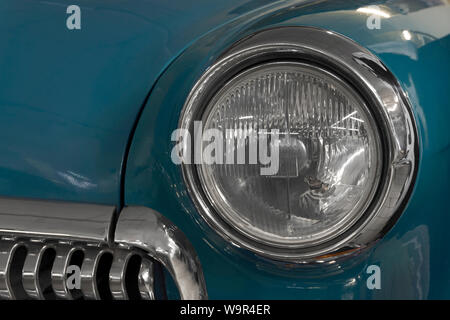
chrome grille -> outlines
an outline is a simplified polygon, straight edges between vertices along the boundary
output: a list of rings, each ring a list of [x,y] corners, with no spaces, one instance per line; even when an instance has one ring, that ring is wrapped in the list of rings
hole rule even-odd
[[[152,300],[156,298],[155,289],[155,272],[159,271],[161,275],[162,266],[139,250],[117,246],[113,247],[102,244],[61,241],[50,241],[2,237],[0,241],[0,299],[37,299],[41,300],[62,299],[87,299],[104,300],[115,299],[119,300],[130,299],[137,299]],[[67,280],[72,273],[68,271],[69,266],[78,266],[80,271],[80,288],[68,289]]]
[[[180,229],[160,213],[147,207],[127,206],[119,210],[113,206],[78,203],[0,197],[0,298],[13,299],[49,299],[53,298],[74,299],[153,299],[166,297],[163,273],[172,279],[178,291],[180,300],[195,300],[208,299],[207,290],[200,261],[191,243]],[[80,267],[80,290],[69,290],[66,285],[67,271],[72,264]]]

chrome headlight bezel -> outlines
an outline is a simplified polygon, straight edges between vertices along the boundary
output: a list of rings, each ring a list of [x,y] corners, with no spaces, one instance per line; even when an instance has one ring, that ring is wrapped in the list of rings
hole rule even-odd
[[[382,62],[367,50],[344,36],[321,29],[305,27],[281,27],[262,31],[239,41],[220,57],[198,80],[185,103],[178,126],[193,131],[193,122],[202,118],[203,113],[211,98],[232,78],[248,68],[268,62],[281,61],[297,61],[322,68],[344,80],[358,92],[366,103],[376,121],[383,146],[383,154],[381,176],[372,201],[354,224],[346,230],[332,239],[309,247],[295,248],[282,248],[257,241],[237,230],[222,218],[215,210],[208,199],[199,179],[195,164],[182,164],[183,177],[190,195],[201,216],[217,233],[230,242],[264,256],[278,260],[304,262],[337,255],[341,252],[368,246],[387,232],[402,212],[409,198],[417,172],[419,151],[416,125],[410,105],[395,78]]]

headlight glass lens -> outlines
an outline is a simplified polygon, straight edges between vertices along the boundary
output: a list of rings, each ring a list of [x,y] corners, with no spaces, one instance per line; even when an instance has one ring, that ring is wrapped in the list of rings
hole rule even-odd
[[[302,247],[327,241],[348,229],[363,214],[373,197],[380,173],[381,159],[380,140],[374,120],[360,96],[344,81],[319,67],[297,62],[273,62],[251,68],[235,76],[218,91],[205,109],[202,120],[204,130],[215,129],[223,134],[222,148],[224,155],[223,163],[204,163],[197,165],[197,172],[208,200],[216,212],[225,222],[245,236],[265,244],[280,247]],[[267,143],[266,163],[262,163],[260,156],[261,142]],[[238,164],[237,148],[244,149],[245,163]],[[234,146],[232,163],[227,163],[230,146]],[[257,151],[257,163],[251,163],[250,156]],[[211,141],[202,141],[202,151],[206,150]],[[255,135],[258,140],[257,148],[252,147],[252,139]],[[261,174],[264,169],[272,168],[267,175]],[[278,130],[278,137],[270,134]]]

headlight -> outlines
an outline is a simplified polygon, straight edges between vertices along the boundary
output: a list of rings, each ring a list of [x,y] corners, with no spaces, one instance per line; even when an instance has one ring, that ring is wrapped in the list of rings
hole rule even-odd
[[[204,130],[219,129],[224,136],[222,151],[231,144],[236,150],[241,143],[244,155],[250,155],[251,137],[253,133],[258,140],[264,139],[261,135],[278,130],[278,150],[269,165],[274,169],[265,175],[261,170],[261,161],[251,165],[249,157],[240,164],[216,164],[199,164],[197,171],[209,201],[220,216],[244,235],[270,245],[293,247],[303,246],[324,241],[342,232],[358,218],[370,202],[381,171],[381,152],[379,137],[374,119],[357,93],[344,82],[328,72],[316,66],[295,62],[272,62],[253,67],[235,76],[212,98],[203,115]],[[203,152],[209,142],[203,141]]]
[[[200,149],[185,143],[184,149],[190,148],[204,156],[209,154],[215,161],[204,159],[199,163],[183,163],[183,173],[191,195],[205,221],[227,240],[263,255],[278,259],[300,261],[314,259],[354,247],[366,246],[382,235],[405,204],[412,185],[417,165],[417,141],[414,122],[406,101],[393,77],[376,57],[346,38],[327,31],[309,28],[282,28],[265,31],[238,43],[204,74],[192,91],[186,103],[180,122],[181,127],[190,130]],[[206,139],[198,136],[193,124],[199,120],[202,132],[213,132]],[[267,146],[267,154],[261,151]]]

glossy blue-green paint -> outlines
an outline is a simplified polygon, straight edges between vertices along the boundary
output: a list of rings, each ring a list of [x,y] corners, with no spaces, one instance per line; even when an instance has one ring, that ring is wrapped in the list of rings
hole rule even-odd
[[[195,42],[170,65],[153,89],[139,122],[129,155],[125,185],[125,203],[131,205],[147,205],[161,212],[177,224],[193,242],[203,265],[210,298],[267,299],[328,298],[335,299],[366,298],[450,298],[450,250],[446,247],[449,240],[447,229],[450,224],[448,204],[449,191],[450,136],[447,124],[450,115],[448,98],[450,62],[448,58],[450,46],[449,27],[445,19],[450,16],[449,7],[419,8],[417,4],[404,5],[397,8],[391,3],[392,18],[381,20],[381,30],[369,30],[366,26],[367,15],[355,12],[362,2],[329,3],[311,1],[306,3],[247,15],[211,32]],[[201,220],[186,192],[179,168],[171,162],[170,153],[174,144],[170,139],[172,131],[176,128],[180,111],[192,86],[206,68],[233,42],[251,33],[271,27],[284,25],[303,25],[320,27],[338,32],[369,48],[384,62],[397,77],[403,89],[409,96],[418,125],[421,150],[420,168],[416,187],[409,205],[393,229],[370,250],[361,255],[335,265],[298,268],[286,265],[283,271],[259,259],[222,241]],[[366,268],[372,264],[380,265],[382,273],[382,290],[368,290]],[[403,29],[413,34],[427,33],[426,43],[411,42],[401,37]]]
[[[450,222],[447,206],[450,156],[449,111],[449,66],[448,6],[428,9],[420,8],[425,2],[388,1],[385,5],[395,13],[390,19],[382,19],[381,30],[367,30],[366,15],[354,12],[357,8],[373,1],[222,1],[200,0],[195,5],[183,0],[162,1],[140,0],[53,0],[49,1],[2,0],[0,7],[0,195],[114,204],[122,205],[121,193],[127,205],[146,205],[159,211],[176,223],[192,241],[202,261],[210,298],[450,298],[450,253],[446,245],[450,239],[446,229]],[[180,169],[170,161],[172,130],[176,128],[180,111],[192,86],[205,69],[233,42],[258,30],[281,25],[305,25],[326,28],[347,36],[372,50],[394,73],[409,96],[418,122],[422,154],[417,186],[409,206],[393,229],[373,249],[338,266],[298,269],[285,266],[283,271],[227,244],[202,224],[182,182]],[[382,269],[382,290],[367,291],[365,267],[377,263]],[[82,11],[82,30],[70,31],[65,27],[68,4],[78,4]],[[414,33],[426,33],[434,40],[421,45],[400,38],[402,29]],[[133,139],[129,155],[127,151],[130,134]],[[126,159],[126,177],[121,174]],[[136,133],[132,129],[138,119]]]
[[[140,110],[154,82],[169,63],[193,41],[208,31],[250,10],[266,5],[269,1],[219,1],[199,0],[195,6],[186,1],[114,0],[54,0],[48,1],[26,0],[1,0],[0,5],[0,156],[0,195],[114,204],[120,204],[121,170],[129,137]],[[69,30],[66,26],[67,6],[77,4],[81,9],[81,30]]]

